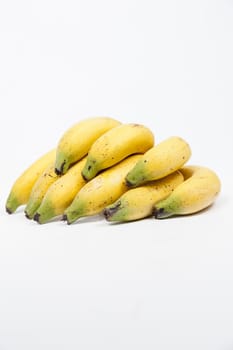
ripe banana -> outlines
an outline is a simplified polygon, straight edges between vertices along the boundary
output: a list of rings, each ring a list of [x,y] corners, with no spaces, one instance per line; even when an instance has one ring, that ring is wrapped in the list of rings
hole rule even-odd
[[[88,153],[87,161],[84,168],[82,172],[83,177],[87,180],[90,180],[97,174],[102,170],[110,167],[116,164],[128,156],[137,153],[144,153],[153,146],[154,142],[154,138],[153,134],[150,129],[140,124],[122,124],[105,133],[96,140],[91,147]]]
[[[104,133],[109,130],[121,124],[120,122],[112,118],[108,117],[93,117],[82,120],[71,127],[64,133],[58,143],[57,150],[55,165],[55,172],[60,175],[61,174],[65,174],[70,166],[85,156],[88,152],[93,142]]]
[[[34,220],[41,224],[48,222],[50,220],[63,214],[65,209],[71,204],[78,191],[83,187],[86,182],[81,175],[81,171],[83,167],[86,160],[86,157],[83,158],[68,169],[67,173],[58,178],[48,189],[41,203],[34,216]]]
[[[132,155],[110,168],[104,171],[93,179],[85,184],[82,188],[77,194],[71,205],[66,209],[63,218],[69,225],[78,219],[78,218],[86,216],[94,215],[101,212],[106,206],[112,203],[124,193],[127,189],[124,179],[127,172],[134,166],[138,159],[142,156],[138,154],[136,155]]]
[[[184,176],[185,181],[176,188],[171,195],[156,204],[154,210],[154,215],[157,219],[170,217],[176,215],[185,215],[195,213],[204,209],[211,205],[220,191],[221,187],[220,179],[215,172],[208,168],[200,166],[186,166],[180,169]]]
[[[121,221],[119,222],[138,220],[152,215],[154,206],[155,203],[167,197],[177,186],[183,182],[183,176],[181,172],[177,171],[159,180],[152,181],[148,184],[134,188],[130,189],[126,192],[116,201],[112,204],[108,206],[104,209],[103,213],[107,221]]]
[[[149,181],[156,180],[166,176],[177,170],[181,167],[187,162],[191,155],[191,150],[189,145],[186,141],[179,137],[173,136],[166,139],[157,145],[148,150],[138,162],[132,170],[127,174],[126,179],[126,183],[128,187],[132,187],[141,185]]]
[[[54,168],[54,160],[41,175],[37,180],[34,185],[31,191],[31,193],[24,212],[27,218],[32,219],[36,211],[39,207],[49,187],[58,179],[58,175],[55,173]]]
[[[32,188],[37,180],[41,175],[50,163],[55,161],[56,150],[54,149],[45,154],[28,167],[16,180],[13,185],[6,201],[6,211],[10,214],[16,211],[19,206],[26,204],[29,198]]]

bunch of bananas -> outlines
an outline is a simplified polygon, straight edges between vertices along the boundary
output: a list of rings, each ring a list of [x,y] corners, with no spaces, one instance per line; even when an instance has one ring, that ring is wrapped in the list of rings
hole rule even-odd
[[[213,170],[202,166],[186,165],[191,156],[191,149],[189,145],[183,138],[176,136],[169,137],[156,145],[153,132],[143,124],[123,123],[113,118],[102,116],[83,119],[68,129],[59,140],[57,146],[37,160],[18,177],[12,187],[6,202],[6,211],[10,214],[16,211],[18,207],[25,205],[24,213],[28,219],[33,219],[42,225],[54,218],[61,218],[69,224],[75,222],[78,218],[102,213],[107,221],[131,221],[153,216],[157,219],[177,215],[185,215],[198,212],[211,205],[220,191],[221,185],[219,178]]]

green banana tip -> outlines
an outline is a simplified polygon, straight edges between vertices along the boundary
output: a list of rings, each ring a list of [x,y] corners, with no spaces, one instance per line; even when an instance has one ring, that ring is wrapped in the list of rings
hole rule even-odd
[[[109,221],[111,216],[112,216],[111,212],[112,211],[106,208],[103,210],[103,215],[107,221]]]
[[[89,181],[89,179],[87,175],[85,174],[84,173],[82,170],[81,174],[83,178],[85,181]]]
[[[154,218],[156,219],[160,219],[167,218],[173,215],[172,214],[172,213],[169,212],[164,209],[166,208],[160,207],[161,208],[155,207],[153,213]]]
[[[99,171],[98,171],[97,167],[92,167],[92,165],[87,166],[89,167],[85,166],[81,172],[81,174],[82,176],[85,181],[89,181],[97,175]]]
[[[87,181],[88,181],[95,177],[99,172],[101,169],[100,165],[95,158],[93,158],[89,156],[89,158],[87,158],[87,160],[81,172],[82,176],[86,182]]]
[[[25,217],[28,219],[32,219],[32,217],[27,213],[29,212],[25,211]]]
[[[38,213],[36,213],[33,218],[34,220],[35,221],[39,223],[40,224],[41,223],[40,220],[40,214]]]
[[[13,212],[13,210],[12,210],[8,207],[6,205],[6,211],[8,214],[12,214]]]
[[[68,225],[69,223],[68,222],[68,218],[67,214],[63,214],[62,218],[61,219],[62,221],[66,221]]]
[[[116,205],[109,207],[104,208],[103,213],[104,216],[107,221],[111,221],[112,220],[115,213],[117,213],[121,205],[121,204],[120,200]]]
[[[71,225],[73,221],[70,221],[67,214],[63,214],[62,219],[60,220],[65,221],[67,221],[65,222],[69,225]]]
[[[164,208],[156,208],[155,206],[153,213],[153,217],[154,215],[155,219],[157,219],[161,218],[163,211],[164,213]]]
[[[8,197],[6,201],[5,206],[6,211],[8,214],[12,214],[16,211],[19,206],[23,204],[23,203],[20,202],[14,194],[14,193],[11,192]]]
[[[67,221],[67,215],[65,214],[63,214],[61,220],[62,221]]]
[[[58,174],[58,176],[62,175],[62,171],[60,169],[56,168],[54,170],[57,176]]]
[[[54,170],[56,174],[57,175],[59,176],[65,174],[67,171],[69,167],[69,163],[68,165],[66,160],[63,160],[61,164],[59,163],[61,162],[56,162],[55,164],[55,168]]]
[[[135,187],[134,186],[134,185],[131,181],[126,178],[125,181],[126,186],[129,188]]]

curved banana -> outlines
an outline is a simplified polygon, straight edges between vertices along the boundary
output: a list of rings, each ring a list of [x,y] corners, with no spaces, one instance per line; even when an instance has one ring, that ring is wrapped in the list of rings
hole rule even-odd
[[[181,167],[187,162],[191,155],[191,150],[189,144],[183,139],[177,136],[173,136],[166,139],[157,145],[148,150],[138,162],[132,170],[127,174],[126,179],[127,186],[130,187],[141,185],[149,181],[156,180],[168,175],[177,170]]]
[[[104,171],[93,179],[85,184],[82,188],[77,194],[71,205],[66,209],[63,218],[69,225],[78,219],[78,218],[86,216],[94,215],[101,212],[106,206],[112,203],[124,193],[127,189],[124,179],[126,174],[134,165],[138,159],[140,159],[141,155],[137,154],[128,157],[109,169]]]
[[[185,181],[176,188],[171,195],[156,204],[154,210],[154,214],[156,219],[164,218],[176,215],[185,215],[195,213],[202,210],[206,208],[212,204],[219,193],[221,188],[220,178],[217,176],[215,172],[208,168],[200,166],[186,166],[180,169],[184,176]]]
[[[86,157],[70,167],[67,173],[58,178],[48,189],[41,203],[34,216],[34,220],[41,224],[48,222],[50,220],[63,214],[65,209],[70,205],[78,192],[82,188],[86,182],[81,175],[81,171],[83,167],[86,160]]]
[[[19,206],[26,204],[29,198],[32,188],[37,180],[41,175],[50,163],[55,161],[56,150],[54,149],[45,154],[28,167],[16,180],[13,185],[6,201],[6,211],[10,214],[16,211]]]
[[[65,174],[70,166],[85,156],[88,152],[93,142],[104,133],[109,130],[121,124],[120,122],[112,118],[108,117],[93,117],[82,120],[71,127],[64,133],[58,143],[57,150],[55,165],[55,172],[58,174]]]
[[[152,215],[154,206],[155,203],[167,197],[177,186],[183,182],[183,176],[181,172],[177,171],[161,179],[153,181],[148,184],[134,188],[130,189],[126,192],[116,201],[112,204],[108,206],[104,209],[103,213],[107,221],[121,221],[119,222],[131,221],[141,219]]]
[[[144,153],[153,146],[154,142],[154,138],[153,134],[150,129],[143,125],[139,124],[122,124],[110,130],[97,139],[93,144],[90,149],[88,153],[87,161],[84,168],[82,172],[83,177],[87,180],[91,180],[94,176],[102,170],[110,167],[116,164],[128,156],[137,153]]]
[[[24,211],[26,216],[28,219],[32,219],[36,211],[39,207],[49,187],[57,180],[58,176],[55,172],[54,169],[54,160],[41,175],[37,180],[34,185],[31,191],[30,196]]]

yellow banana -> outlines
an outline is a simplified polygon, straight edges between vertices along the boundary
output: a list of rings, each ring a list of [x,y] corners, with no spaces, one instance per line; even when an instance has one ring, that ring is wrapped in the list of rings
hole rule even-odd
[[[58,175],[55,173],[54,168],[54,160],[41,175],[37,180],[32,188],[30,196],[25,209],[25,214],[27,218],[32,219],[36,211],[39,207],[49,187],[58,179]]]
[[[124,179],[126,174],[134,165],[138,159],[142,156],[138,154],[136,155],[132,155],[125,159],[120,162],[111,168],[104,171],[93,179],[85,184],[80,191],[79,191],[71,204],[65,211],[63,218],[69,224],[77,220],[78,218],[86,216],[94,215],[101,212],[106,206],[112,203],[124,193],[127,189]]]
[[[181,184],[165,199],[159,202],[155,205],[154,212],[155,218],[159,219],[168,217],[176,215],[185,215],[195,213],[204,209],[211,205],[214,201],[216,197],[219,193],[221,188],[221,183],[219,178],[214,171],[208,168],[200,166],[186,166],[180,169],[184,176],[185,181]]]
[[[76,162],[85,156],[88,152],[93,142],[104,133],[109,130],[121,124],[120,122],[112,118],[108,117],[93,117],[91,118],[87,118],[78,122],[68,129],[62,136],[58,143],[57,150],[55,165],[55,172],[58,174],[62,174],[66,173],[69,167]]]
[[[67,173],[58,178],[48,189],[41,203],[34,216],[34,220],[41,224],[48,222],[50,220],[63,214],[65,209],[71,204],[78,191],[83,187],[86,182],[81,175],[81,171],[83,167],[86,160],[86,157],[83,158],[68,169]]]
[[[189,145],[186,141],[179,137],[173,136],[166,139],[157,145],[148,150],[138,162],[132,170],[127,174],[126,178],[126,182],[128,187],[132,187],[141,185],[149,181],[156,180],[166,176],[177,170],[181,167],[187,162],[191,155],[191,150]]]
[[[37,180],[51,162],[55,161],[56,150],[54,149],[45,154],[28,167],[16,180],[13,185],[6,201],[6,211],[10,214],[16,211],[19,206],[26,204],[29,198],[32,188]]]
[[[122,124],[105,133],[96,140],[91,147],[88,153],[87,161],[84,168],[82,172],[83,177],[87,180],[90,180],[97,174],[102,170],[110,167],[116,164],[128,156],[137,153],[144,153],[153,146],[154,142],[154,138],[153,134],[150,129],[143,125],[139,124]]]
[[[138,220],[152,215],[155,203],[167,197],[177,186],[183,182],[183,176],[181,172],[177,171],[159,180],[152,181],[148,184],[134,188],[130,189],[126,192],[116,201],[112,204],[108,206],[104,209],[103,213],[105,217],[108,221],[121,221],[119,222]]]

